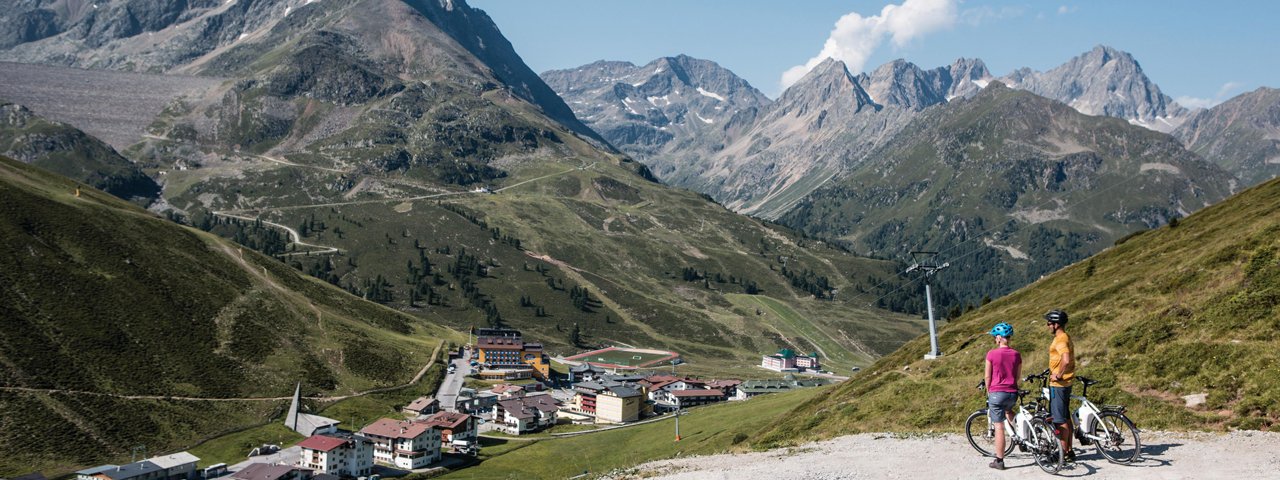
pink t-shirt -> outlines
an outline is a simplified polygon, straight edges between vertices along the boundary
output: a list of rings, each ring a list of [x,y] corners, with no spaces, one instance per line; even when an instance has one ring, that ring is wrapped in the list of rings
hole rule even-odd
[[[1017,377],[1021,364],[1021,358],[1020,353],[1012,348],[1000,347],[988,351],[985,359],[991,362],[991,383],[988,387],[988,391],[1017,393]]]

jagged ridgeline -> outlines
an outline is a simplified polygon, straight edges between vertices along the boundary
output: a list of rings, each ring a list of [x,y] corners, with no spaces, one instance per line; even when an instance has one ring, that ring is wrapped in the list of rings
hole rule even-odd
[[[1013,347],[1022,351],[1026,373],[1045,368],[1049,340],[1042,317],[1047,310],[1061,307],[1071,314],[1068,328],[1077,349],[1078,373],[1101,381],[1088,394],[1129,408],[1129,414],[1143,429],[1273,429],[1280,420],[1280,385],[1273,381],[1280,372],[1280,191],[1280,180],[1272,180],[1164,227],[1133,236],[1121,244],[1061,270],[948,324],[939,331],[939,347],[944,355],[935,361],[920,360],[929,347],[928,338],[915,339],[837,388],[783,416],[757,438],[760,444],[778,444],[855,432],[911,429],[959,431],[967,414],[985,403],[974,387],[982,376],[982,359],[992,345],[987,330],[1002,320],[1015,325]],[[1183,397],[1207,393],[1206,402],[1196,405]]]
[[[0,473],[17,475],[34,470],[54,473],[128,458],[130,446],[146,445],[150,453],[183,448],[209,436],[268,421],[283,404],[270,401],[223,402],[162,399],[167,396],[201,398],[286,397],[298,381],[307,395],[345,393],[406,383],[424,365],[441,338],[455,334],[407,315],[346,294],[256,252],[208,234],[180,226],[88,186],[0,156],[0,241],[6,254],[0,258],[0,376]]]
[[[1184,149],[1174,138],[1113,118],[1082,115],[1064,104],[993,82],[971,99],[962,99],[921,112],[891,141],[873,153],[865,164],[808,196],[779,221],[813,235],[850,241],[855,250],[896,258],[912,250],[943,251],[938,260],[952,263],[937,282],[964,302],[975,306],[985,297],[994,298],[1096,252],[1134,231],[1154,228],[1227,197],[1235,180],[1219,167]]]

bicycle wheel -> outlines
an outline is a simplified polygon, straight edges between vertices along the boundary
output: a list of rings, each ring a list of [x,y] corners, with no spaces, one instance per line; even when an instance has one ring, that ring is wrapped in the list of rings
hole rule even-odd
[[[1063,451],[1061,443],[1054,433],[1054,428],[1041,418],[1034,418],[1031,424],[1031,434],[1028,440],[1034,458],[1038,466],[1047,473],[1056,474],[1061,468],[1063,464]]]
[[[1141,450],[1139,433],[1133,422],[1122,413],[1110,411],[1104,411],[1099,416],[1098,420],[1093,427],[1091,434],[1096,437],[1095,443],[1099,453],[1112,463],[1125,464],[1138,460]]]
[[[969,416],[965,424],[965,431],[966,437],[973,448],[984,456],[992,456],[995,449],[995,436],[994,425],[990,424],[987,417],[988,413],[986,409],[976,411]],[[1006,457],[1013,447],[1013,439],[1006,437],[1006,446],[1005,451]]]

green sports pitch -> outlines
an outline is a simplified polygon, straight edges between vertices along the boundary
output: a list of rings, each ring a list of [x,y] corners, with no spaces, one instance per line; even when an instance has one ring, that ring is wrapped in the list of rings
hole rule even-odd
[[[620,368],[639,368],[659,366],[679,358],[679,354],[668,351],[644,349],[636,349],[617,347],[610,347],[603,349],[584,353],[565,358],[566,360],[589,363],[601,366]]]

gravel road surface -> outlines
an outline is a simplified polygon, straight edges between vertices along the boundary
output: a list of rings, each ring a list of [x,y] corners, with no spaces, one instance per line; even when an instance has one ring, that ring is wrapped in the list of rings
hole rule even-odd
[[[1007,471],[998,471],[988,468],[989,459],[981,457],[970,447],[963,436],[955,434],[919,436],[883,434],[858,434],[794,448],[735,455],[719,455],[652,462],[622,473],[615,478],[707,479],[896,479],[1053,478],[1038,468],[1030,457],[1016,452],[1006,459]],[[1229,433],[1192,433],[1142,432],[1143,459],[1131,465],[1110,464],[1092,448],[1077,450],[1078,460],[1058,473],[1060,477],[1102,479],[1245,479],[1280,478],[1280,432],[1237,431]]]

